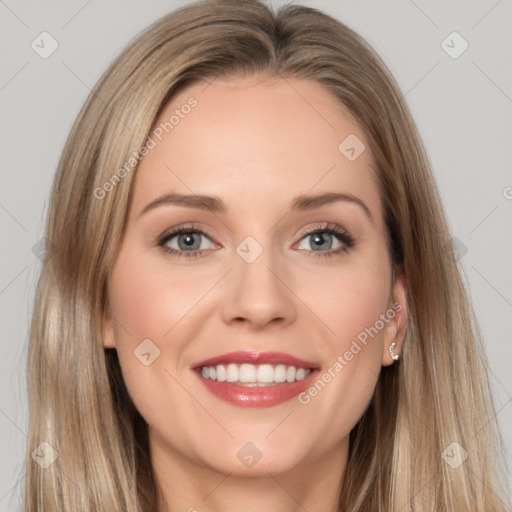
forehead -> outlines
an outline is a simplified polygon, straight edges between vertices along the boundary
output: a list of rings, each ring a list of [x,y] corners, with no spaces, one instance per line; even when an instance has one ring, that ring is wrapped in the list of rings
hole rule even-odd
[[[364,133],[346,108],[328,91],[313,81],[298,79],[273,79],[252,77],[242,79],[216,80],[211,83],[197,83],[183,90],[165,106],[155,123],[150,134],[152,148],[139,164],[132,205],[135,212],[142,210],[147,202],[164,193],[206,194],[221,197],[230,209],[238,213],[265,203],[267,211],[272,203],[280,210],[295,197],[302,194],[335,191],[361,196],[378,211],[380,202],[371,167],[372,159]]]

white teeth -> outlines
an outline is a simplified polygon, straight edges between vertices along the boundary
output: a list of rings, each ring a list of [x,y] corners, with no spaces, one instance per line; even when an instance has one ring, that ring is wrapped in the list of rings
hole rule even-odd
[[[227,374],[226,369],[224,365],[217,365],[216,370],[217,376],[216,380],[220,382],[222,382],[226,381],[227,377]]]
[[[285,382],[286,378],[286,366],[283,364],[278,364],[274,369],[274,381],[280,383]]]
[[[274,365],[268,364],[256,365],[245,363],[239,365],[231,363],[227,365],[218,365],[210,367],[202,367],[201,374],[204,378],[214,380],[221,382],[237,383],[241,385],[245,385],[254,386],[268,384],[301,381],[311,373],[311,369],[299,368],[282,364]]]
[[[274,375],[274,371],[272,365],[268,364],[262,364],[264,365],[259,365],[257,368],[257,372],[256,376],[257,378],[257,382],[262,383],[272,383],[273,381]]]
[[[241,364],[239,368],[239,381],[244,383],[255,382],[256,380],[256,368],[254,365],[250,364]]]
[[[235,364],[228,364],[227,368],[226,369],[226,378],[227,382],[235,382],[239,380],[239,373],[238,366]]]

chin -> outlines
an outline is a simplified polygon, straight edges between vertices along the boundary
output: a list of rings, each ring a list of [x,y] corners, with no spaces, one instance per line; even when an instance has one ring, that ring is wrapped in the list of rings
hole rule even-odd
[[[297,453],[284,453],[273,447],[269,447],[260,449],[248,441],[230,452],[225,452],[220,458],[213,454],[203,459],[205,465],[215,471],[225,474],[230,474],[233,476],[248,477],[268,477],[269,473],[275,475],[288,472],[295,469],[300,465],[301,459],[297,457]],[[290,447],[293,448],[294,444],[290,442]]]

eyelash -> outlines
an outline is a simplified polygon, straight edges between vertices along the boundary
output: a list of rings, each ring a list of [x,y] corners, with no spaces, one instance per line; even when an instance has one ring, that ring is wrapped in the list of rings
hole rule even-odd
[[[320,233],[326,233],[335,236],[344,245],[338,249],[327,252],[317,252],[313,257],[331,257],[346,252],[355,246],[355,240],[347,231],[336,225],[331,223],[327,223],[320,227],[311,228],[301,234],[301,240],[309,235]],[[158,240],[158,245],[164,252],[177,257],[182,257],[188,259],[196,258],[201,256],[209,250],[182,251],[171,248],[165,245],[170,240],[176,236],[182,234],[193,234],[198,233],[210,238],[208,234],[201,227],[194,225],[188,225],[176,229],[171,232],[163,234]]]

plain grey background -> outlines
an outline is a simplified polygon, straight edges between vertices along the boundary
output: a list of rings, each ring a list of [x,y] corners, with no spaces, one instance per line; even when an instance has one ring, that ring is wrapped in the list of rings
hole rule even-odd
[[[509,463],[512,467],[512,278],[512,154],[512,47],[511,43],[512,7],[510,0],[440,2],[431,0],[365,1],[308,0],[298,2],[321,9],[349,25],[367,39],[386,62],[404,92],[432,162],[447,213],[459,259],[483,335],[490,366],[497,413],[506,441]],[[24,479],[22,464],[27,430],[27,409],[25,392],[27,332],[39,262],[34,247],[42,237],[49,190],[64,141],[81,106],[100,75],[128,41],[149,24],[185,1],[120,1],[102,0],[30,1],[0,0],[1,66],[0,70],[1,146],[0,219],[1,238],[0,299],[1,314],[0,405],[0,511],[17,510]],[[43,59],[30,45],[44,36],[46,52],[52,41],[40,33],[47,31],[59,46],[53,54]],[[274,0],[275,7],[283,2]]]

